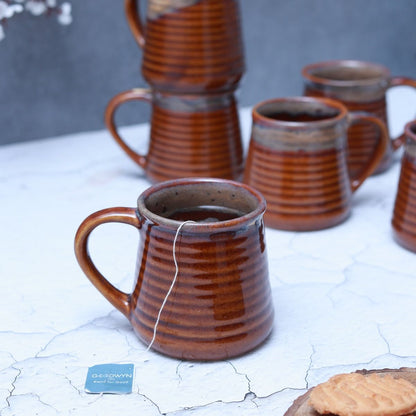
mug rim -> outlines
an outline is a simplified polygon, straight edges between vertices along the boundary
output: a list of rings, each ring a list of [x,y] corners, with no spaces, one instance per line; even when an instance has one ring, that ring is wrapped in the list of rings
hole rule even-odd
[[[282,97],[269,99],[259,102],[253,107],[252,112],[253,121],[256,122],[260,121],[264,124],[271,126],[292,127],[305,128],[327,126],[338,122],[346,118],[349,112],[345,105],[341,102],[332,98],[322,97],[295,96],[293,97]],[[320,103],[339,111],[339,113],[335,116],[317,120],[305,121],[291,121],[275,119],[265,116],[258,111],[263,106],[275,103],[286,103],[284,102],[297,103]]]
[[[258,217],[263,215],[266,209],[266,201],[263,195],[258,191],[252,187],[246,184],[232,180],[219,178],[197,177],[191,177],[189,178],[182,178],[169,180],[160,182],[149,187],[141,193],[137,200],[137,207],[136,214],[139,218],[144,217],[149,220],[158,225],[162,225],[176,230],[184,221],[175,220],[160,215],[153,212],[147,207],[145,202],[148,197],[154,193],[164,189],[176,187],[180,185],[188,185],[214,183],[225,184],[233,186],[237,188],[243,189],[251,194],[257,200],[258,204],[255,209],[239,217],[228,220],[213,222],[197,222],[187,224],[185,231],[192,232],[200,232],[218,230],[224,229],[229,230],[235,229],[241,227],[241,224],[248,222],[251,224]]]
[[[338,60],[332,60],[317,62],[304,66],[301,72],[304,78],[314,83],[327,86],[340,87],[369,86],[376,84],[389,78],[391,74],[389,69],[384,65],[372,62],[359,60],[347,59],[342,59]],[[311,73],[313,70],[331,68],[337,67],[362,68],[369,68],[377,70],[381,73],[379,77],[373,77],[365,79],[347,80],[336,80],[322,77]]]

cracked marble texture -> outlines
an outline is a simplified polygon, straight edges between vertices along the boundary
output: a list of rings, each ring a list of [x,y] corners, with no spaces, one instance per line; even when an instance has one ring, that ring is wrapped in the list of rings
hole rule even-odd
[[[297,233],[266,229],[270,277],[276,316],[273,332],[265,343],[250,354],[226,361],[210,363],[178,361],[150,351],[135,336],[128,321],[105,300],[84,276],[73,255],[73,239],[79,224],[91,212],[110,206],[135,206],[137,196],[149,185],[140,169],[124,156],[105,130],[0,147],[0,230],[0,294],[0,416],[31,414],[73,416],[126,414],[188,416],[221,415],[283,415],[294,399],[307,389],[336,373],[365,368],[416,366],[416,255],[400,247],[392,240],[390,222],[400,167],[400,150],[388,172],[369,179],[355,194],[352,215],[345,223],[324,231]],[[93,259],[109,280],[126,292],[131,290],[137,246],[137,233],[131,226],[107,225],[96,230],[91,239],[90,249]],[[128,395],[93,395],[83,392],[88,366],[107,362],[136,364],[133,393]],[[394,136],[400,132],[405,121],[416,116],[408,112],[416,107],[416,94],[405,88],[398,88],[389,93],[391,126]],[[140,142],[145,153],[146,145],[136,137],[148,135],[148,125],[123,128],[123,133],[134,147]],[[250,112],[244,109],[241,117],[245,146],[249,138]]]

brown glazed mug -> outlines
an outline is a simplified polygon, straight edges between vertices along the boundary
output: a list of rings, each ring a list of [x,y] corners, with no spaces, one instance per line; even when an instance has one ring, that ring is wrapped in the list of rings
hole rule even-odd
[[[215,177],[227,179],[240,179],[243,169],[243,152],[237,106],[233,93],[209,94],[200,96],[192,95],[175,95],[142,89],[133,89],[117,94],[108,104],[105,114],[105,120],[108,129],[116,141],[129,157],[141,167],[152,182],[174,179],[184,177]],[[114,118],[116,110],[121,104],[135,100],[144,101],[150,103],[152,107],[150,139],[147,155],[143,155],[136,152],[124,141],[118,132]]]
[[[374,170],[383,156],[388,139],[387,132],[382,121],[375,117],[364,113],[350,113],[342,103],[326,98],[304,97],[294,97],[268,100],[255,106],[252,113],[253,120],[252,131],[243,181],[259,190],[267,200],[267,210],[265,216],[265,225],[279,229],[300,231],[317,230],[333,226],[345,220],[350,213],[352,194]],[[350,124],[364,120],[374,122],[383,133],[370,159],[357,177],[350,178],[347,165],[347,130]]]
[[[305,85],[304,94],[308,96],[322,96],[332,98],[340,101],[351,111],[363,111],[371,113],[382,119],[387,126],[386,92],[390,87],[407,85],[416,88],[416,80],[403,77],[392,77],[388,68],[378,64],[367,62],[351,60],[336,60],[316,63],[304,67],[302,71]],[[348,156],[348,164],[350,172],[353,177],[358,175],[372,153],[380,135],[380,131],[377,127],[367,122],[360,122],[351,127],[348,132],[349,151]],[[391,140],[375,173],[380,173],[384,171],[391,165],[393,152],[403,144],[404,134]]]
[[[405,128],[405,133],[406,139],[404,147],[404,152],[402,157],[400,177],[394,206],[392,222],[393,232],[394,237],[397,242],[404,247],[416,253],[416,120],[408,123]]]
[[[183,224],[179,232],[175,250],[178,267],[177,279],[162,311],[152,347],[161,353],[181,359],[198,360],[218,360],[240,355],[256,347],[266,339],[272,328],[274,314],[268,275],[268,268],[263,217],[266,205],[262,195],[247,185],[227,180],[200,178],[191,178],[164,182],[150,187],[138,199],[137,208],[110,208],[95,213],[86,218],[79,228],[75,238],[75,251],[80,266],[95,287],[119,310],[128,318],[139,338],[148,345],[151,341],[158,314],[174,278],[173,242],[178,229]],[[88,249],[88,240],[91,232],[99,225],[111,222],[127,223],[137,228],[140,236],[134,288],[131,294],[124,293],[112,285],[98,270],[92,261]],[[182,224],[189,219],[196,222]]]
[[[128,23],[137,42],[143,49],[142,72],[144,78],[152,87],[159,90],[186,93],[197,93],[211,91],[219,91],[235,89],[245,70],[243,44],[241,30],[239,4],[238,0],[148,0],[146,21],[143,22],[139,11],[138,0],[125,0],[125,8]]]

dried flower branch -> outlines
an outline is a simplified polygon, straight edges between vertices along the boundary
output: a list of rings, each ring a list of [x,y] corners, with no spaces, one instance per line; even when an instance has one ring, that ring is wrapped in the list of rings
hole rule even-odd
[[[35,16],[48,15],[56,15],[57,19],[60,24],[67,25],[72,22],[71,8],[71,4],[67,2],[64,2],[58,6],[57,0],[0,0],[0,41],[5,37],[4,24],[16,14],[26,11]]]

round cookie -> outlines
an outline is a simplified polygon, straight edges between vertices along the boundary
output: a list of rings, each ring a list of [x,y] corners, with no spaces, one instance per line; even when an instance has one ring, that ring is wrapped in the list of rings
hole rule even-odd
[[[371,374],[366,376],[356,373],[342,374],[333,377],[326,382],[317,386],[310,392],[309,403],[319,414],[335,414],[341,416],[396,416],[405,415],[412,412],[416,409],[416,387],[411,383],[403,379],[398,379],[388,375]]]
[[[303,394],[298,397],[287,410],[283,416],[319,416],[319,413],[310,405],[309,400],[310,395],[314,388],[311,388]],[[373,374],[377,374],[381,376],[389,375],[395,379],[399,378],[408,381],[416,387],[416,368],[403,367],[398,369],[392,369],[358,370],[357,373],[367,376]],[[416,416],[416,411],[410,414],[413,416]]]

